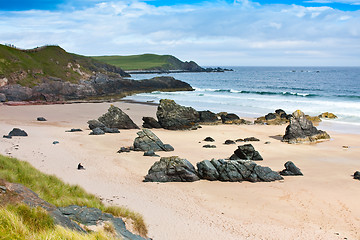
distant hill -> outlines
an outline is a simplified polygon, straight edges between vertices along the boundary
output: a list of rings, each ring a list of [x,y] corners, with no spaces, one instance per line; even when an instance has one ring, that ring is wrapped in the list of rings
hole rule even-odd
[[[94,56],[93,58],[102,62],[116,66],[123,69],[127,71],[136,70],[159,70],[163,71],[176,70],[199,72],[207,71],[208,70],[201,67],[193,61],[184,62],[173,56],[169,55],[144,54],[143,54],[142,55],[120,56]]]
[[[47,46],[26,50],[18,49],[12,46],[0,45],[0,86],[7,84],[19,84],[23,86],[32,87],[39,83],[56,80],[67,81],[73,83],[78,83],[80,79],[87,80],[96,73],[103,73],[108,75],[129,76],[129,75],[119,68],[96,60],[92,58],[69,53],[60,47],[58,46]]]

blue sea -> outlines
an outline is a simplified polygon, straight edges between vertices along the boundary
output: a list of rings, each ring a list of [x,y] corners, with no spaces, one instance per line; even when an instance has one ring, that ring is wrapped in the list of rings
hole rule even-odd
[[[160,75],[172,76],[188,83],[196,90],[187,92],[160,92],[144,93],[126,97],[126,99],[146,102],[150,101],[157,102],[163,98],[173,99],[179,104],[192,107],[198,110],[210,110],[214,112],[225,111],[235,113],[242,117],[259,117],[280,108],[289,113],[299,109],[308,114],[314,116],[326,112],[331,112],[337,115],[339,119],[323,121],[322,127],[331,130],[353,133],[360,133],[360,67],[225,67],[235,70],[227,72],[199,73],[173,73]],[[135,74],[131,77],[137,80],[160,76],[159,74]]]

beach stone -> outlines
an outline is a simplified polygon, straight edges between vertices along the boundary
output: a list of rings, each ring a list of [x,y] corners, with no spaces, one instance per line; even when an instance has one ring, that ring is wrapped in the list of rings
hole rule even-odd
[[[267,113],[269,114],[265,115],[265,119],[267,120],[271,120],[276,119],[277,115],[276,115],[273,113]]]
[[[119,108],[113,105],[111,105],[108,110],[108,112],[99,117],[98,120],[102,123],[107,127],[109,128],[126,129],[139,129],[139,128],[130,118],[130,117]]]
[[[217,169],[219,173],[219,180],[222,181],[232,181],[230,182],[240,181],[244,180],[244,179],[239,170],[239,168],[244,167],[236,162],[237,161],[225,161],[224,163],[220,165]]]
[[[216,141],[211,137],[207,137],[202,141],[212,142]]]
[[[117,153],[128,152],[132,151],[131,150],[130,147],[121,147],[120,150],[117,151]]]
[[[105,128],[105,125],[99,121],[97,120],[90,120],[87,122],[89,126],[90,131],[91,130],[92,130],[96,128],[100,128],[101,129]]]
[[[148,129],[155,128],[161,128],[161,126],[158,121],[157,121],[152,117],[143,117],[142,119],[143,121],[143,125],[141,125],[145,128],[150,128]]]
[[[260,141],[260,140],[254,137],[247,137],[249,138],[244,138],[243,142],[244,141],[245,142],[256,141]]]
[[[145,152],[144,152],[143,156],[146,156],[159,157],[159,155],[155,154],[156,153],[152,150],[150,150]]]
[[[0,102],[5,102],[6,100],[6,95],[4,93],[0,93]]]
[[[290,121],[289,120],[288,116],[285,111],[281,109],[277,109],[274,113],[269,113],[264,116],[260,117],[259,117],[253,122],[256,124],[277,125],[281,125],[286,123]]]
[[[284,178],[277,172],[273,171],[268,167],[264,167],[257,165],[254,167],[254,171],[259,179],[263,181],[268,182],[277,180],[281,180]]]
[[[119,129],[118,128],[114,128],[104,127],[102,130],[106,133],[120,133]]]
[[[206,111],[198,111],[200,120],[201,125],[202,124],[216,124],[221,123],[221,121],[216,114],[208,110]]]
[[[223,143],[227,145],[234,144],[235,144],[235,141],[231,140],[227,140]]]
[[[94,128],[90,134],[91,135],[102,135],[106,133],[100,128]]]
[[[292,161],[288,161],[284,164],[285,168],[285,169],[281,171],[280,170],[280,175],[286,176],[303,175],[299,168],[295,166],[295,165]]]
[[[3,135],[3,138],[12,139],[12,136],[7,135]]]
[[[336,119],[337,117],[335,114],[327,112],[325,112],[323,113],[318,116],[319,118],[332,119]]]
[[[72,129],[64,131],[67,132],[81,132],[84,130],[76,128],[72,128]]]
[[[37,117],[37,121],[48,121],[43,117]]]
[[[354,179],[356,179],[360,180],[360,171],[356,171],[354,174]]]
[[[311,121],[306,118],[304,113],[302,111],[298,110],[292,114],[292,118],[290,119],[290,123],[287,127],[282,141],[287,142],[293,144],[293,143],[314,142],[319,140],[330,139],[330,136],[324,131],[319,130],[315,127],[313,125]]]
[[[230,159],[236,159],[236,156],[238,159],[249,160],[263,160],[263,159],[259,153],[259,152],[255,150],[252,144],[244,144],[246,145],[238,146],[238,148],[234,152],[233,158]]]
[[[218,180],[219,176],[219,174],[217,170],[213,164],[208,160],[204,160],[198,163],[197,164],[199,178],[209,180],[211,181]]]
[[[179,130],[194,129],[199,121],[199,113],[194,109],[190,107],[186,107],[176,104],[174,100],[165,99],[161,99],[156,113],[159,123],[163,128],[171,130]]]
[[[12,132],[11,130],[10,133],[7,135],[11,137],[16,136],[28,136],[28,135],[25,131],[18,128],[13,128]]]
[[[142,131],[137,132],[138,137],[136,137],[133,144],[135,152],[136,151],[146,151],[144,152],[151,150],[155,152],[158,151],[172,151],[174,150],[172,146],[167,144],[164,144],[151,130],[147,129],[143,129]]]
[[[216,145],[212,145],[209,144],[205,145],[204,144],[203,148],[216,148]]]
[[[197,173],[193,165],[189,161],[185,159],[181,159],[175,155],[170,157],[162,157],[159,161],[155,162],[149,170],[147,175],[145,177],[144,182],[191,182],[199,180]]]

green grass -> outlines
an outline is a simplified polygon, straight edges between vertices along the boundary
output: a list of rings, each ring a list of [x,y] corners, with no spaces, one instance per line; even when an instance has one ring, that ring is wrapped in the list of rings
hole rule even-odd
[[[76,185],[70,185],[63,182],[55,176],[42,173],[30,165],[29,163],[12,158],[5,157],[0,155],[0,179],[4,179],[10,182],[18,183],[22,184],[38,194],[40,198],[58,207],[62,206],[75,205],[99,208],[103,211],[111,213],[115,216],[131,219],[134,223],[135,228],[139,235],[146,236],[147,232],[147,228],[141,215],[123,207],[112,207],[106,206],[94,195],[88,193],[82,188]]]
[[[122,56],[94,56],[93,58],[100,61],[119,67],[125,70],[138,70],[163,69],[173,69],[172,66],[174,64],[170,64],[170,61],[175,59],[180,62],[181,61],[170,55],[143,54],[142,55]]]

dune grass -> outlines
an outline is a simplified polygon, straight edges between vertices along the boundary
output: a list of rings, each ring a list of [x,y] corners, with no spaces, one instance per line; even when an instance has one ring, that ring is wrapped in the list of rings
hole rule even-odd
[[[38,194],[40,198],[58,207],[62,206],[75,205],[98,208],[105,212],[111,213],[115,216],[131,219],[134,223],[134,227],[138,234],[139,234],[145,237],[148,231],[142,216],[124,207],[110,206],[105,206],[95,195],[87,193],[84,189],[76,185],[70,185],[63,182],[55,176],[42,173],[30,165],[29,163],[0,155],[0,179],[4,179],[10,182],[18,183],[22,184]]]

